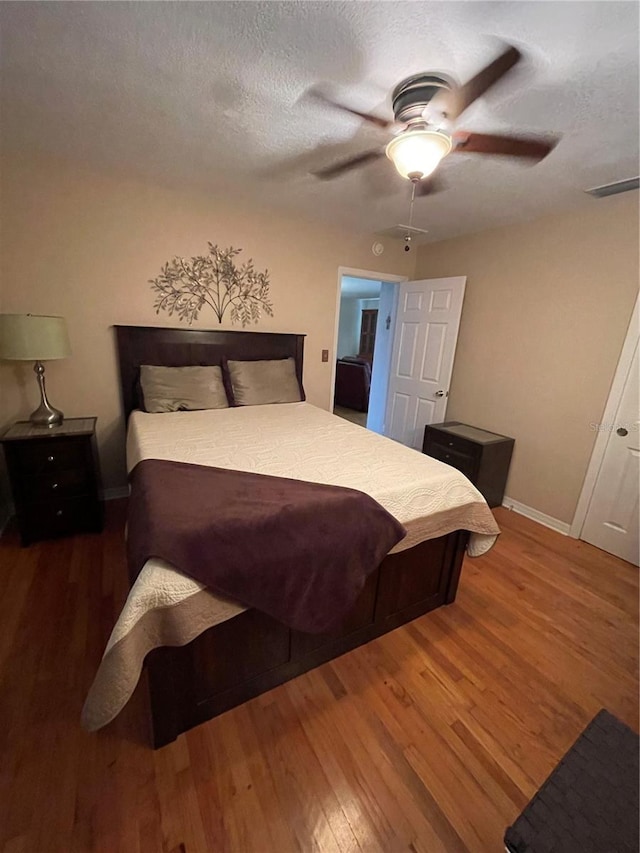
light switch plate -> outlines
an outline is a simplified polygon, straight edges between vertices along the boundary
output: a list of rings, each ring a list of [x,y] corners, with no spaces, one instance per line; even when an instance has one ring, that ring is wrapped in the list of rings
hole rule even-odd
[[[328,362],[329,358],[329,353],[328,349],[323,349],[322,352],[322,356],[321,358],[322,362]]]

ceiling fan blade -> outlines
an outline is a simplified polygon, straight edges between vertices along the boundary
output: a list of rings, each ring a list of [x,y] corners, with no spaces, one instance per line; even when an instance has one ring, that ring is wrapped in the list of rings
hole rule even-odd
[[[318,90],[312,89],[307,93],[312,97],[340,110],[345,111],[379,127],[383,129],[389,129],[396,123],[392,120],[389,120],[372,114],[363,112],[339,103],[332,100]]]
[[[524,137],[475,133],[463,131],[456,131],[453,136],[454,146],[453,152],[467,153],[468,152],[495,155],[501,155],[541,160],[551,152],[559,140],[538,139],[531,137]]]
[[[447,189],[447,184],[440,175],[432,174],[432,175],[417,182],[416,185],[415,194],[416,198],[432,195],[443,191]]]
[[[384,149],[375,149],[361,154],[331,166],[312,172],[314,176],[322,180],[329,180],[339,176],[353,169],[364,165],[372,161],[384,156]]]
[[[444,90],[433,98],[428,108],[429,113],[439,112],[449,119],[457,119],[475,100],[481,96],[513,67],[518,63],[522,55],[517,48],[510,46],[505,51],[466,83],[450,90]]]

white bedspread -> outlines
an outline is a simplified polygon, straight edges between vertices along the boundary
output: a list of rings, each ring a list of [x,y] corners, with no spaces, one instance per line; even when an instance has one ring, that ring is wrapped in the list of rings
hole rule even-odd
[[[407,527],[407,535],[392,551],[399,551],[461,527],[459,520],[480,503],[480,513],[475,513],[468,551],[472,557],[484,553],[492,546],[499,531],[480,493],[460,472],[443,463],[303,402],[216,410],[154,414],[135,412],[130,417],[127,439],[127,463],[129,472],[143,459],[159,459],[227,468],[353,488],[369,494]],[[157,645],[187,643],[207,628],[232,617],[246,608],[221,598],[166,563],[155,559],[147,562],[131,590],[108,643],[103,662],[82,714],[85,727],[95,729],[109,721],[122,708],[122,689],[114,689],[113,699],[109,695],[113,680],[120,678],[116,656],[109,653],[136,633],[136,682],[146,653]],[[130,665],[127,682],[133,678]],[[133,689],[129,682],[124,693]]]

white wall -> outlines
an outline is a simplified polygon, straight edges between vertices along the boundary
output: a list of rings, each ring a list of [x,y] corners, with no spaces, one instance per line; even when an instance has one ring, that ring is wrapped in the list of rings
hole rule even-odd
[[[345,356],[356,356],[359,351],[361,324],[361,310],[378,308],[380,298],[360,298],[347,293],[341,296],[337,347],[336,358],[341,358]],[[365,280],[361,280],[365,286],[369,285],[380,290],[380,283],[369,282]],[[348,277],[351,282],[359,280]]]
[[[337,350],[336,355],[338,359],[347,356],[352,356],[357,355],[359,347],[360,327],[360,299],[352,297],[342,297],[340,301],[340,311]]]
[[[372,430],[382,434],[383,430],[389,375],[391,365],[392,347],[399,285],[383,282],[378,303],[378,320],[373,364],[367,427]],[[391,318],[387,329],[387,317]]]

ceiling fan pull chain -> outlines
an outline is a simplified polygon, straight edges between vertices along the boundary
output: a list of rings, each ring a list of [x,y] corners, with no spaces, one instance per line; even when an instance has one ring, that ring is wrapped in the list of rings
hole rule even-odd
[[[416,178],[411,181],[412,185],[412,190],[410,203],[409,224],[404,238],[405,244],[405,251],[409,251],[412,238],[411,233],[413,226],[413,216],[415,196],[416,185],[418,182]]]
[[[411,229],[413,225],[413,215],[414,209],[415,193],[417,181],[413,180],[412,183],[412,189],[410,205],[409,228]]]

